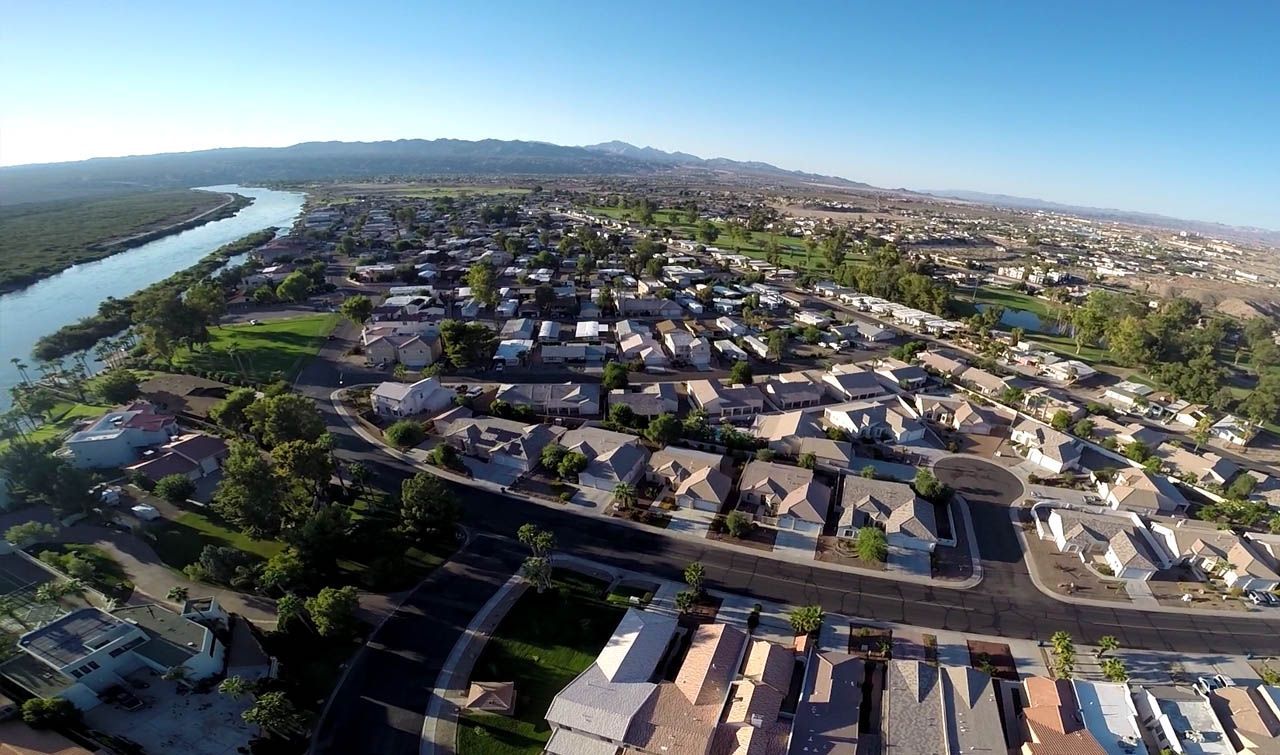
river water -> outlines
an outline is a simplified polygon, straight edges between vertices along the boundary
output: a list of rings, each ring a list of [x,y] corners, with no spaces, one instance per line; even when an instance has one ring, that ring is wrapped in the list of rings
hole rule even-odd
[[[300,214],[305,198],[301,193],[224,185],[200,188],[238,193],[255,200],[235,215],[156,240],[98,261],[78,265],[23,289],[0,296],[0,408],[7,408],[11,402],[9,389],[21,380],[11,359],[16,357],[32,365],[31,350],[39,338],[96,312],[100,302],[110,296],[122,298],[193,265],[209,253],[252,232],[273,226],[288,230]]]

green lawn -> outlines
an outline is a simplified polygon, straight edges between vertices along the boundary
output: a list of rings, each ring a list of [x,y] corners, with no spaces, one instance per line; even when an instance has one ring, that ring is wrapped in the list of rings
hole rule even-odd
[[[461,755],[538,755],[551,734],[544,717],[554,695],[591,664],[612,634],[625,611],[602,600],[604,583],[567,574],[557,578],[555,588],[541,595],[532,590],[525,593],[500,624],[476,664],[472,677],[474,681],[515,681],[516,709],[512,718],[491,714],[466,713],[459,721],[458,750]]]
[[[68,432],[75,423],[81,420],[100,417],[113,407],[105,405],[88,403],[76,403],[65,401],[57,403],[49,414],[50,419],[46,421],[34,430],[26,433],[28,439],[34,441],[43,441],[58,437]],[[9,440],[0,440],[0,451],[8,446]]]
[[[154,537],[153,544],[161,560],[170,567],[180,569],[198,560],[201,551],[208,545],[229,546],[265,559],[283,550],[284,544],[274,540],[256,540],[220,522],[212,515],[188,511],[179,516],[176,521],[165,521],[153,526],[150,531]]]
[[[771,239],[776,241],[780,248],[780,255],[783,266],[799,270],[810,268],[815,270],[828,269],[829,265],[820,250],[816,250],[811,257],[807,255],[804,239],[765,232],[750,232],[748,240],[741,242],[728,236],[723,223],[716,223],[722,232],[717,241],[712,245],[725,250],[738,252],[756,259],[764,259],[767,255],[766,249]],[[654,213],[654,227],[671,229],[677,237],[696,239],[697,225],[685,222],[683,210],[659,210]],[[615,219],[638,221],[638,211],[604,206],[594,206],[586,209],[590,213]],[[845,255],[848,260],[865,259],[858,255]]]
[[[335,312],[266,321],[258,325],[240,324],[210,329],[211,341],[196,352],[181,348],[175,355],[174,363],[209,371],[242,374],[257,380],[268,380],[275,372],[283,373],[287,379],[292,379],[305,362],[317,353],[328,335],[341,319]]]
[[[61,570],[81,579],[103,593],[121,600],[127,599],[133,591],[134,585],[129,581],[122,565],[99,547],[86,544],[50,544],[36,547],[32,549],[37,557]],[[87,563],[92,570],[91,574],[73,574],[74,569],[69,569],[68,558],[73,556],[79,562]]]

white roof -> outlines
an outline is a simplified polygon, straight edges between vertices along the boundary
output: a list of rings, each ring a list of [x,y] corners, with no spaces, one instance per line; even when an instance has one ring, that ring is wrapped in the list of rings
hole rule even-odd
[[[649,681],[675,630],[676,621],[668,616],[629,608],[611,638],[598,656],[596,662],[609,680],[616,682],[634,682]]]
[[[1123,684],[1074,680],[1073,685],[1085,727],[1110,755],[1129,755],[1133,751],[1124,749],[1122,741],[1141,742],[1131,697],[1127,686]]]

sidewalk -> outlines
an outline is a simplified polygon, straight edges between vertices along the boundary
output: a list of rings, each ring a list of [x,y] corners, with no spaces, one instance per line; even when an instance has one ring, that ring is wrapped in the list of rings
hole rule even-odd
[[[691,531],[692,527],[667,528],[665,535],[685,539],[703,546],[731,550],[759,558],[767,558],[814,568],[846,572],[871,577],[962,590],[976,587],[982,581],[982,570],[980,558],[971,557],[972,575],[964,580],[943,580],[907,573],[864,569],[846,565],[822,562],[795,552],[763,551],[724,541],[709,540],[701,532]],[[426,451],[418,449],[402,451],[391,447],[360,424],[340,401],[339,396],[345,390],[359,386],[348,386],[331,392],[330,399],[334,410],[347,424],[350,429],[366,441],[380,447],[384,452],[442,478],[463,485],[482,488],[537,505],[565,512],[566,507],[482,479],[470,478],[429,464]],[[606,516],[601,509],[573,508],[574,513],[607,519],[615,524],[653,532],[653,527],[624,519]],[[976,540],[971,519],[967,511],[962,509],[962,519],[976,555]]]

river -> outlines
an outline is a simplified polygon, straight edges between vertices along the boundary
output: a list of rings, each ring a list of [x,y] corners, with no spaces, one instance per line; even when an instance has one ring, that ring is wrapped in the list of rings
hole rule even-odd
[[[288,230],[300,214],[305,198],[305,194],[231,185],[201,187],[213,191],[234,192],[253,199],[252,203],[233,216],[162,238],[100,260],[78,265],[17,291],[0,296],[0,408],[7,408],[11,402],[9,389],[21,380],[11,360],[14,356],[32,365],[31,351],[39,338],[96,312],[100,302],[110,296],[122,298],[191,266],[215,249],[255,231],[274,226]]]

